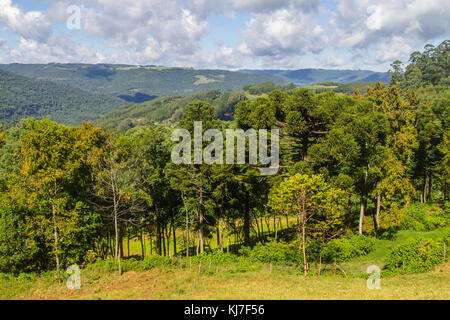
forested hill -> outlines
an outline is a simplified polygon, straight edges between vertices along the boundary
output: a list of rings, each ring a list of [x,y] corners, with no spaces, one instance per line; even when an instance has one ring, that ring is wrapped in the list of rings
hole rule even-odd
[[[265,74],[252,74],[219,70],[197,70],[189,68],[172,68],[149,66],[142,66],[99,64],[94,65],[86,64],[2,64],[0,68],[10,72],[29,77],[50,80],[78,87],[87,91],[112,95],[130,102],[141,102],[169,94],[191,94],[212,89],[219,89],[223,91],[234,91],[239,90],[246,85],[260,83],[269,81],[278,84],[288,83],[283,77]]]
[[[316,83],[331,82],[337,82],[343,84],[354,82],[389,82],[390,78],[390,74],[386,72],[377,72],[366,70],[338,70],[314,69],[308,68],[310,69],[288,70],[241,70],[241,72],[245,72],[251,74],[257,74],[261,75],[264,74],[283,77],[286,81],[295,83],[296,85],[303,86],[311,85]]]
[[[113,128],[120,131],[124,131],[137,126],[142,126],[161,121],[168,120],[176,121],[181,119],[187,105],[196,101],[203,101],[212,105],[215,109],[220,120],[232,120],[235,108],[240,101],[251,100],[264,96],[274,90],[278,90],[286,92],[295,88],[294,84],[276,85],[270,82],[265,83],[244,86],[242,90],[230,92],[222,92],[218,89],[208,90],[190,95],[169,95],[141,103],[135,103],[124,106],[107,114],[96,122],[99,126],[107,128]]]
[[[58,122],[74,125],[80,124],[82,121],[95,120],[101,115],[118,108],[126,102],[121,99],[102,94],[90,93],[66,84],[54,83],[50,81],[33,79],[14,74],[6,71],[0,70],[0,121],[16,121],[22,118],[34,117],[35,118],[41,118],[48,115],[54,120]]]

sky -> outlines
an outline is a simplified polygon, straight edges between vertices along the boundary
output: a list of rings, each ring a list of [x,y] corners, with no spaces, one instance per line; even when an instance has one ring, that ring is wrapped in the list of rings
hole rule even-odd
[[[394,1],[354,0],[109,0],[0,0],[0,63],[106,63],[236,70],[241,69],[294,69],[307,68],[388,70],[391,62],[398,59],[406,63],[411,53],[422,50],[425,44],[437,45],[450,37],[450,0],[398,0]]]

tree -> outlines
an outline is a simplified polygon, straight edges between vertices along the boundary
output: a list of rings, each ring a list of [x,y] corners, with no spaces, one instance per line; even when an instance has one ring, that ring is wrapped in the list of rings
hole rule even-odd
[[[118,271],[120,276],[122,274],[121,263],[121,254],[119,246],[121,239],[119,232],[121,225],[125,222],[134,222],[139,219],[134,215],[143,211],[142,199],[138,197],[131,173],[129,169],[129,151],[125,138],[121,137],[117,139],[113,136],[109,135],[104,143],[104,147],[95,176],[95,181],[91,195],[90,204],[99,212],[101,212],[108,222],[113,224],[115,240],[115,249],[114,254],[118,264]]]
[[[85,206],[77,198],[90,180],[92,168],[101,152],[102,137],[100,129],[86,123],[82,127],[74,128],[56,124],[48,119],[39,121],[33,120],[28,121],[29,130],[22,134],[20,149],[21,169],[20,174],[24,182],[23,186],[28,194],[28,202],[35,208],[41,208],[43,224],[50,223],[53,229],[53,249],[59,281],[61,281],[60,270],[60,256],[61,244],[60,233],[66,236],[77,231],[80,215],[84,214]],[[51,215],[47,217],[47,209]]]
[[[201,163],[196,163],[195,159],[196,155],[194,150],[194,155],[188,155],[191,160],[191,164],[179,164],[175,170],[182,170],[186,175],[182,178],[187,183],[178,183],[181,181],[175,178],[180,175],[173,175],[172,183],[172,187],[180,192],[183,197],[187,207],[197,213],[198,246],[197,247],[200,253],[204,253],[207,216],[208,212],[212,210],[213,205],[212,196],[212,169],[211,165],[203,164],[203,156],[199,159]],[[201,151],[205,145],[203,141],[203,136],[206,130],[211,129],[216,129],[221,130],[221,124],[213,107],[207,103],[198,101],[188,105],[182,119],[179,124],[181,128],[188,130],[193,140],[193,149],[196,149],[194,144],[196,139],[201,139]],[[201,137],[196,137],[194,126],[197,121],[202,123]]]
[[[308,267],[306,251],[307,235],[314,236],[320,235],[328,229],[334,228],[338,225],[342,223],[342,206],[340,202],[342,191],[325,182],[322,176],[318,175],[311,175],[297,174],[287,178],[279,185],[274,187],[271,191],[268,204],[272,209],[278,212],[288,214],[294,214],[298,216],[300,223],[298,232],[300,237],[300,250],[303,257],[304,275],[306,276],[308,271]]]

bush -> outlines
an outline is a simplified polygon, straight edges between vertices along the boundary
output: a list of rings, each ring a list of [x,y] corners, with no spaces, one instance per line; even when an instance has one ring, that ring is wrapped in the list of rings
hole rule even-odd
[[[374,250],[376,239],[362,235],[352,235],[354,236],[331,240],[325,247],[323,251],[323,257],[325,262],[338,262],[347,261],[353,258],[366,255]]]
[[[171,262],[170,258],[158,255],[153,255],[145,258],[141,263],[143,270],[148,270],[166,265],[169,265]]]
[[[191,258],[193,263],[209,263],[210,261],[213,263],[232,263],[239,262],[241,259],[237,256],[233,254],[229,253],[224,253],[220,251],[212,251],[214,252],[200,254]]]
[[[390,272],[394,274],[399,274],[423,272],[431,270],[434,266],[444,262],[443,253],[443,243],[435,241],[431,239],[420,238],[418,239],[410,240],[406,243],[400,244],[395,247],[389,252],[385,268]]]
[[[417,203],[409,206],[402,211],[404,215],[401,219],[400,227],[405,230],[426,231],[431,231],[441,227],[444,227],[450,223],[450,210],[447,203],[446,204],[444,210],[443,210],[432,204]]]
[[[298,250],[292,248],[286,244],[278,243],[274,241],[270,241],[265,244],[258,243],[253,249],[246,247],[242,248],[239,252],[241,254],[248,257],[251,261],[258,262],[273,263],[271,262],[286,263],[298,263],[300,260],[300,256]]]

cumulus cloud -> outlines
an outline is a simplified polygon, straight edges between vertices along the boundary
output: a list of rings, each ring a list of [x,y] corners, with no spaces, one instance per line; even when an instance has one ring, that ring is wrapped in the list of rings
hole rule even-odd
[[[239,48],[242,54],[254,57],[259,57],[266,61],[267,64],[278,64],[287,58],[313,52],[320,52],[325,46],[328,40],[327,33],[323,27],[314,22],[311,16],[299,11],[284,9],[280,9],[273,12],[257,14],[247,23],[247,27],[244,32],[245,38],[245,42]]]
[[[393,36],[401,37],[425,41],[437,37],[447,35],[450,31],[450,2],[446,0],[431,0],[427,1],[419,0],[405,0],[387,1],[381,2],[373,0],[341,0],[337,7],[337,12],[341,21],[345,22],[349,25],[336,32],[341,36],[340,46],[350,46],[367,45],[375,41],[382,41]],[[367,41],[362,41],[363,37]]]
[[[348,60],[344,58],[339,55],[339,52],[335,51],[334,52],[330,54],[327,58],[326,65],[332,67],[339,67],[344,65],[348,63]]]
[[[34,11],[24,12],[17,6],[13,5],[11,0],[0,0],[0,19],[6,26],[9,30],[23,37],[30,39],[37,39],[40,41],[44,41],[52,34],[52,27],[51,23],[41,11]]]
[[[262,67],[296,68],[306,55],[310,65],[333,67],[349,66],[382,66],[395,59],[404,59],[412,51],[421,49],[425,43],[447,36],[450,32],[450,2],[446,0],[390,0],[382,2],[374,0],[346,0],[334,1],[336,8],[332,9],[321,0],[82,0],[53,0],[46,9],[28,11],[13,0],[0,0],[0,21],[12,36],[8,38],[9,44],[0,40],[0,48],[8,61],[29,62],[101,62],[218,68],[235,69],[246,66],[244,61],[253,60],[254,64]],[[242,41],[231,46],[232,41],[209,36],[214,15],[220,15],[242,24],[240,29]],[[80,5],[82,27],[80,31],[61,30],[60,26],[66,22],[68,5]],[[208,46],[203,48],[205,37],[209,41]],[[242,16],[248,17],[246,23],[242,22]],[[333,52],[329,56],[324,52]]]

